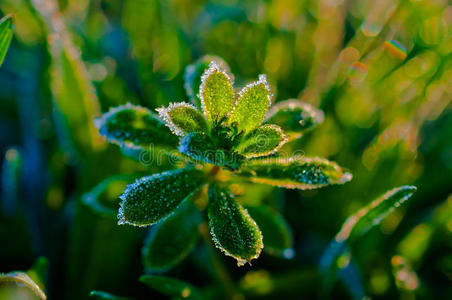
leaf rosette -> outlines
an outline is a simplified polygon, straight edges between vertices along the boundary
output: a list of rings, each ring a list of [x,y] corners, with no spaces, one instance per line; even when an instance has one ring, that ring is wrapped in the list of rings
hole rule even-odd
[[[128,148],[143,149],[154,147],[165,151],[176,150],[185,163],[180,169],[172,170],[146,176],[127,186],[120,198],[119,223],[139,226],[158,225],[152,228],[143,251],[145,265],[150,270],[167,270],[187,256],[197,242],[203,216],[198,211],[206,209],[211,236],[216,246],[224,253],[235,258],[239,266],[259,257],[263,248],[268,253],[287,258],[293,257],[291,232],[283,217],[271,208],[250,208],[250,214],[237,200],[229,185],[232,177],[239,180],[287,188],[310,189],[345,183],[351,180],[352,175],[335,163],[322,158],[292,157],[281,157],[280,150],[285,144],[301,137],[304,132],[313,128],[323,120],[323,113],[310,105],[294,99],[280,102],[272,106],[273,96],[266,75],[259,75],[257,81],[251,82],[235,93],[234,79],[224,61],[216,57],[208,56],[187,67],[185,74],[185,88],[192,103],[180,102],[156,109],[158,115],[145,108],[129,104],[114,108],[96,120],[97,128],[109,141]],[[208,201],[201,205],[197,200],[203,193]],[[184,230],[172,234],[177,226],[184,226]],[[262,235],[268,233],[267,239]]]

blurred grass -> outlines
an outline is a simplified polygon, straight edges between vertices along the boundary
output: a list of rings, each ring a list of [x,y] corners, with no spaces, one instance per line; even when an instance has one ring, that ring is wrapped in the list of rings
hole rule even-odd
[[[264,202],[280,208],[294,231],[296,256],[290,261],[264,256],[253,265],[254,276],[223,258],[238,292],[249,298],[295,298],[302,293],[307,298],[318,298],[319,279],[315,269],[320,255],[346,218],[379,194],[395,186],[409,184],[417,185],[419,190],[410,204],[391,215],[357,244],[355,261],[367,292],[372,298],[447,299],[451,297],[451,215],[447,200],[452,191],[452,120],[451,101],[452,5],[446,0],[400,0],[244,1],[130,0],[126,1],[82,0],[1,0],[1,14],[14,14],[14,38],[0,71],[0,146],[2,173],[9,172],[10,148],[15,147],[20,155],[18,178],[1,187],[0,245],[8,245],[0,248],[0,273],[29,268],[36,256],[47,256],[50,261],[47,292],[50,299],[86,299],[90,290],[97,289],[143,299],[153,294],[137,281],[142,271],[139,254],[141,232],[116,226],[116,220],[97,215],[80,201],[81,196],[103,179],[113,174],[157,171],[122,155],[117,147],[105,144],[93,127],[92,119],[110,107],[129,102],[154,108],[172,101],[186,100],[183,84],[184,67],[205,54],[219,55],[229,63],[239,85],[244,85],[261,73],[267,73],[278,101],[296,97],[325,110],[325,123],[288,148],[332,159],[353,171],[354,179],[350,184],[318,191],[281,190],[270,193],[258,186],[245,187],[252,203]],[[196,254],[170,273],[219,296],[222,289],[203,259],[207,250],[199,248]],[[419,284],[411,289],[397,281],[401,270],[415,272]],[[349,297],[345,288],[337,283],[331,297]],[[401,261],[399,255],[409,267],[397,269]]]

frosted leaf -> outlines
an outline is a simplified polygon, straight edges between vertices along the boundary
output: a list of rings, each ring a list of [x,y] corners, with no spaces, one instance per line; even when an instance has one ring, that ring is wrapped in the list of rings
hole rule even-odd
[[[289,158],[283,158],[271,157],[267,158],[256,159],[249,161],[242,173],[242,175],[248,176],[251,181],[258,183],[262,183],[281,187],[299,189],[303,190],[320,188],[332,184],[342,184],[351,180],[353,175],[341,169],[336,163],[320,158],[293,157]]]
[[[182,138],[178,150],[182,153],[188,155],[189,157],[197,162],[203,162],[212,164],[232,170],[236,170],[244,163],[245,157],[240,154],[224,149],[218,148],[206,134],[194,132],[196,133],[191,133]]]
[[[374,226],[378,225],[388,214],[407,200],[413,195],[417,188],[414,186],[402,186],[393,189],[387,192],[373,201],[367,206],[363,208],[351,216],[346,220],[338,234],[336,236],[336,241],[339,242],[347,240],[354,240],[365,233]]]
[[[144,275],[139,278],[139,281],[145,284],[151,288],[156,290],[162,293],[175,299],[201,300],[204,299],[198,289],[192,285],[186,282],[177,279],[164,276],[152,275]]]
[[[234,97],[233,84],[232,80],[225,71],[223,71],[215,61],[212,61],[200,80],[203,82],[201,83],[198,96],[199,96],[204,114],[208,121],[220,121],[231,112],[234,104]]]
[[[209,197],[208,210],[209,225],[211,234],[216,246],[228,256],[235,258],[239,267],[248,262],[259,257],[263,247],[263,239],[262,234],[255,221],[251,218],[246,210],[234,200],[233,195],[227,190],[214,186],[210,186],[208,193]]]
[[[271,104],[271,92],[265,75],[260,75],[259,80],[244,87],[239,93],[236,105],[233,110],[228,120],[228,124],[236,128],[238,132],[248,132],[260,125],[263,120],[268,109]]]
[[[155,174],[139,179],[134,183],[127,186],[124,192],[120,197],[122,201],[120,205],[118,216],[119,221],[118,224],[128,224],[138,226],[147,226],[158,222],[172,214],[182,201],[197,191],[199,187],[203,184],[205,179],[202,171],[192,168],[184,168]]]
[[[158,117],[158,116],[144,107],[134,105],[128,104],[113,108],[108,112],[99,117],[94,120],[95,124],[98,129],[100,134],[106,137],[108,141],[121,145],[133,148],[146,148],[151,146],[167,148],[173,148],[177,146],[178,140]]]
[[[162,222],[152,227],[149,235],[146,240],[142,251],[143,259],[143,263],[147,271],[154,272],[166,271],[180,262],[192,251],[200,237],[198,228],[202,221],[202,217],[200,211],[195,207],[191,201],[185,201],[174,213]]]
[[[189,133],[194,132],[207,132],[207,126],[206,121],[204,117],[193,105],[183,102],[178,103],[170,103],[168,107],[164,107],[157,109],[158,114],[165,122],[168,128],[176,135],[183,136]]]
[[[284,217],[275,210],[265,205],[248,207],[247,209],[250,215],[258,225],[263,234],[264,251],[267,253],[288,259],[293,258],[294,254],[293,245],[293,236],[290,228]]]
[[[276,152],[287,142],[287,138],[279,126],[273,125],[263,125],[249,132],[243,139],[239,145],[235,150],[239,153],[244,155],[247,158],[266,156],[270,155]]]
[[[210,62],[215,61],[224,72],[226,72],[233,82],[233,76],[230,71],[230,69],[226,62],[221,58],[216,56],[210,55],[205,55],[199,59],[194,63],[187,66],[184,73],[184,87],[186,91],[187,95],[191,100],[191,101],[197,108],[202,109],[201,102],[200,98],[198,97],[198,93],[200,89],[201,82],[201,78],[205,71],[209,66]]]
[[[0,66],[1,66],[3,62],[11,42],[13,36],[12,21],[12,17],[11,15],[7,15],[0,20]]]
[[[323,122],[324,116],[323,112],[309,104],[296,99],[291,99],[279,102],[271,107],[267,113],[264,123],[267,124],[275,124],[281,127],[284,132],[288,135],[291,140],[298,138],[302,135],[302,133],[314,127],[319,123]]]

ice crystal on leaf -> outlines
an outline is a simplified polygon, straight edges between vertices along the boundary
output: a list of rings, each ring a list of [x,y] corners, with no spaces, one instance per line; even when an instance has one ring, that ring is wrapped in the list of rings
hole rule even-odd
[[[173,103],[157,109],[158,115],[142,107],[128,104],[111,110],[95,121],[100,133],[113,143],[135,148],[143,148],[153,145],[166,149],[177,150],[186,167],[144,177],[127,186],[122,195],[119,212],[119,224],[146,226],[161,222],[152,232],[143,251],[145,264],[149,270],[166,270],[188,255],[198,239],[197,231],[202,217],[198,210],[207,209],[210,232],[215,245],[227,255],[236,259],[239,266],[258,258],[263,248],[268,252],[286,258],[293,257],[291,230],[281,215],[269,208],[264,207],[250,208],[251,214],[236,201],[228,186],[231,177],[237,175],[235,181],[262,183],[285,188],[313,189],[335,184],[342,184],[351,180],[352,175],[337,164],[325,159],[294,156],[290,157],[281,156],[281,146],[299,137],[307,130],[322,122],[324,113],[310,105],[294,99],[282,101],[273,106],[271,90],[265,75],[260,75],[258,80],[247,85],[235,94],[233,86],[233,77],[227,65],[220,58],[208,56],[187,67],[185,74],[185,87],[191,100],[196,106],[185,102]],[[202,194],[209,198],[206,205],[193,205]],[[180,225],[185,229],[174,232]],[[269,244],[264,248],[265,240]]]

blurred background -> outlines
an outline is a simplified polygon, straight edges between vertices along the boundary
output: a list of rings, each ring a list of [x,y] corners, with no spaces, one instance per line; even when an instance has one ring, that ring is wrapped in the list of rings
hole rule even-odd
[[[153,173],[169,166],[154,167],[139,163],[116,146],[107,144],[98,134],[91,119],[112,107],[129,102],[153,109],[173,101],[188,101],[183,82],[184,68],[206,54],[221,56],[230,66],[239,87],[263,74],[267,73],[277,101],[296,97],[323,109],[326,121],[289,148],[303,151],[309,156],[326,157],[351,170],[354,175],[353,182],[316,191],[283,190],[254,185],[248,186],[244,202],[262,201],[278,207],[291,225],[295,241],[295,258],[285,259],[263,255],[250,266],[237,268],[233,260],[219,255],[222,271],[209,261],[208,246],[199,243],[194,253],[166,275],[188,281],[213,299],[312,299],[321,298],[350,299],[360,290],[373,299],[452,299],[452,196],[452,39],[452,1],[440,0],[282,0],[278,1],[126,0],[0,0],[0,16],[14,14],[14,38],[0,72],[0,272],[30,269],[34,263],[42,272],[41,280],[49,299],[88,299],[90,290],[102,290],[136,299],[167,299],[138,281],[143,271],[140,252],[147,229],[117,225],[115,200],[122,190],[117,187],[107,191],[111,206],[100,210],[82,199],[103,179],[116,174]],[[320,257],[347,217],[388,189],[403,184],[415,184],[419,190],[408,203],[394,212],[353,246],[353,280],[336,282],[328,295],[324,293],[318,266]],[[0,299],[11,299],[10,292],[0,290]]]

